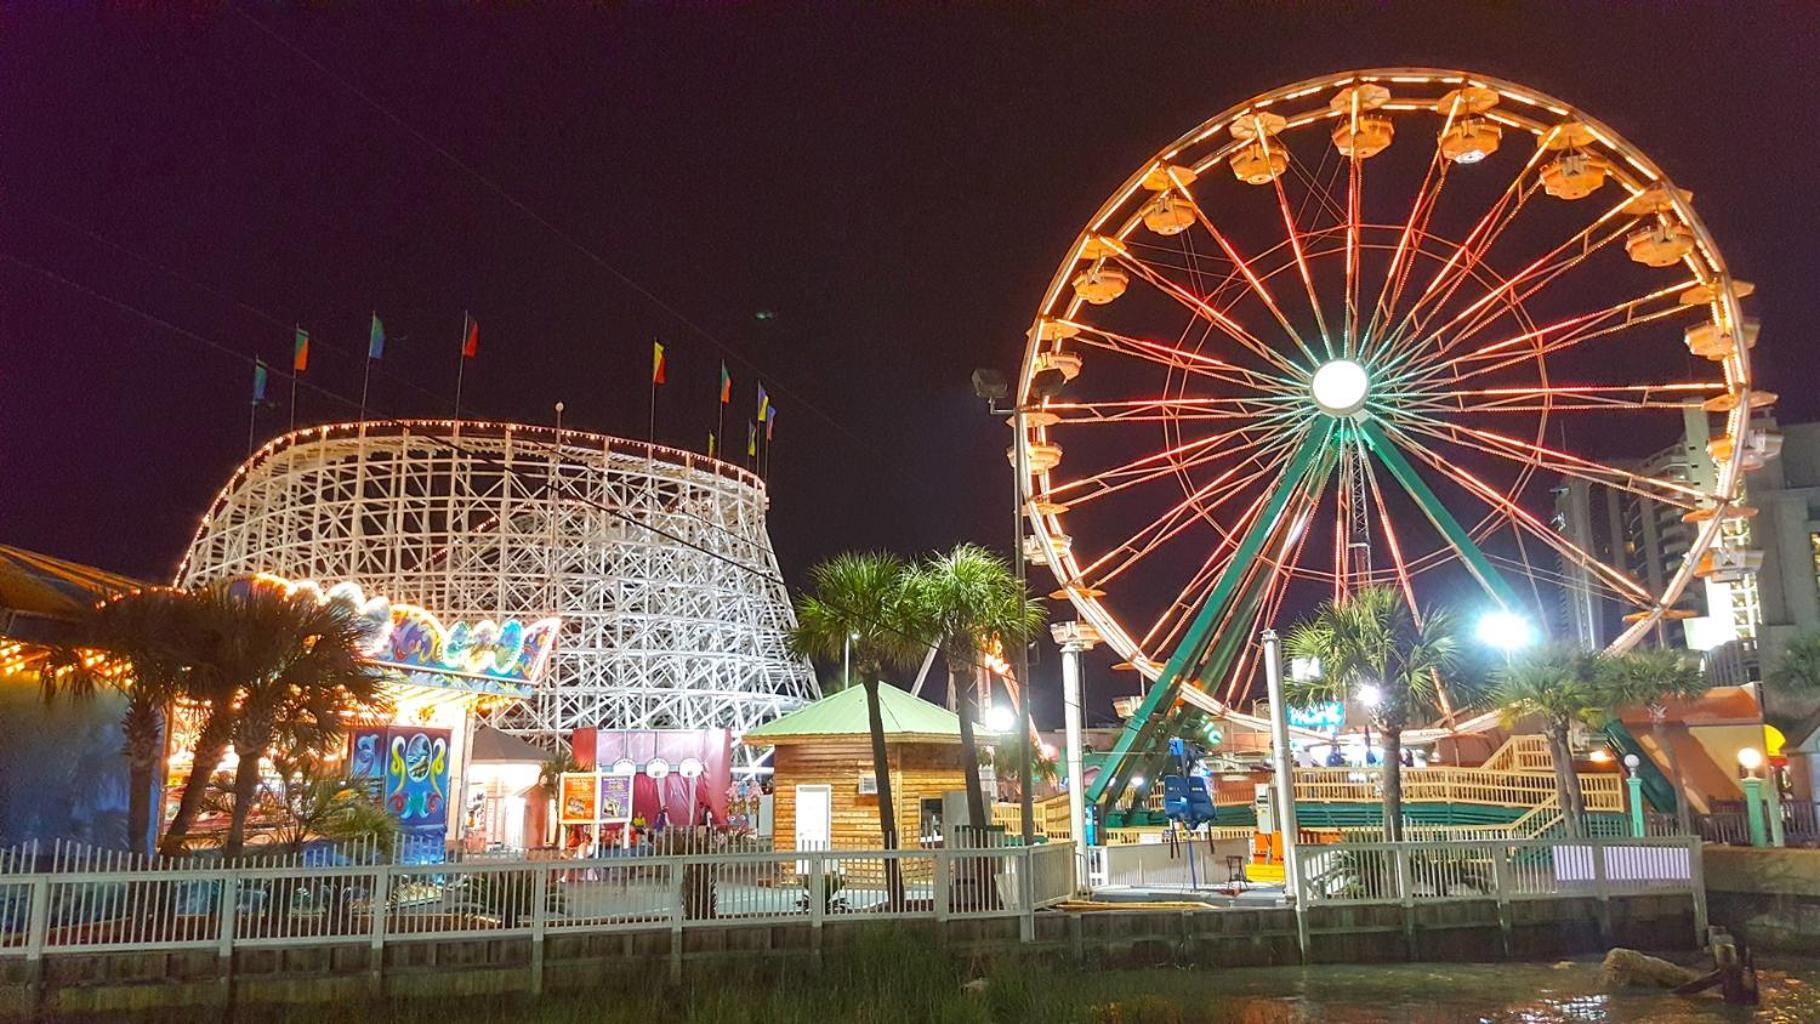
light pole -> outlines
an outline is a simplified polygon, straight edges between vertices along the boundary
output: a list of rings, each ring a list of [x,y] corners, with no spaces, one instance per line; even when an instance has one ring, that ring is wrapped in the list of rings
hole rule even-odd
[[[1070,829],[1076,846],[1076,889],[1086,889],[1090,879],[1089,856],[1089,838],[1086,826],[1085,790],[1083,756],[1082,685],[1080,655],[1098,643],[1099,633],[1086,622],[1072,621],[1052,624],[1051,631],[1062,652],[1062,667],[1067,781]]]
[[[1027,592],[1024,541],[1025,490],[1030,476],[1027,445],[1024,395],[1011,396],[1009,381],[1001,371],[977,368],[971,376],[976,395],[987,400],[992,414],[1011,417],[1014,434],[1011,456],[1014,474],[1012,511],[1014,527],[1012,549],[1013,567],[1021,600]],[[1027,847],[1034,844],[1033,778],[1031,762],[1031,681],[1029,677],[1028,639],[1015,642],[1011,667],[1018,680],[1019,779],[1021,832],[1023,844]],[[1067,378],[1060,369],[1041,370],[1031,380],[1029,398],[1040,402],[1059,393]],[[1008,396],[1013,398],[1011,409],[1001,409],[997,403]]]
[[[1285,894],[1294,900],[1300,913],[1299,871],[1296,856],[1297,823],[1294,799],[1293,761],[1290,755],[1287,712],[1281,669],[1279,638],[1273,629],[1266,628],[1259,636],[1262,643],[1271,721],[1273,766],[1278,799],[1277,826],[1283,838],[1285,885]]]
[[[1738,751],[1737,760],[1740,767],[1745,772],[1742,784],[1746,808],[1746,822],[1751,845],[1755,847],[1769,846],[1763,806],[1763,780],[1757,777],[1756,772],[1763,764],[1763,755],[1754,748],[1747,747]]]

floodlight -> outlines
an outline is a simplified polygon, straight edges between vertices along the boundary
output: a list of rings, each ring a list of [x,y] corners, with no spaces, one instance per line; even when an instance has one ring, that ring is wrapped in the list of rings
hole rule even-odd
[[[1520,615],[1507,611],[1500,610],[1488,613],[1479,620],[1475,632],[1480,642],[1507,652],[1528,646],[1533,641],[1533,631],[1528,621]]]
[[[1374,707],[1381,703],[1383,696],[1381,689],[1378,685],[1371,683],[1365,683],[1358,688],[1356,696],[1360,703],[1369,707]]]
[[[971,380],[974,391],[978,397],[992,401],[1004,398],[1009,393],[1009,383],[1005,374],[999,370],[988,368],[981,368],[973,371]]]
[[[983,717],[983,723],[989,731],[997,733],[1010,732],[1016,727],[1016,716],[1012,709],[1004,705],[995,705],[987,709]]]

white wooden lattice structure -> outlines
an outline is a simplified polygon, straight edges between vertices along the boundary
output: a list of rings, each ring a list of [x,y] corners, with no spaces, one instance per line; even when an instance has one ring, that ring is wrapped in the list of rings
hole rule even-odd
[[[493,422],[425,420],[336,424],[300,430],[274,439],[241,464],[205,515],[175,580],[179,584],[261,570],[294,579],[357,580],[368,592],[420,605],[448,621],[558,615],[564,624],[549,673],[535,699],[490,712],[501,729],[545,743],[576,728],[728,728],[739,734],[819,695],[808,664],[789,656],[784,637],[794,618],[765,527],[767,496],[762,480],[738,466],[680,450],[572,430]]]

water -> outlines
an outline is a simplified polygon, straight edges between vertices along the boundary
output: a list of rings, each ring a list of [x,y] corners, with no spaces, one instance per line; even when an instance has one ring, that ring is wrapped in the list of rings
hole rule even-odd
[[[1820,964],[1792,959],[1759,965],[1762,1004],[1755,1008],[1725,1006],[1717,996],[1681,997],[1667,992],[1630,989],[1608,993],[1600,991],[1598,963],[1339,966],[1284,968],[1119,972],[1116,987],[1123,992],[1147,985],[1152,994],[1111,1001],[1090,1011],[1087,1018],[1111,1024],[1477,1024],[1580,1024],[1689,1024],[1693,1022],[1773,1024],[1820,1021]]]

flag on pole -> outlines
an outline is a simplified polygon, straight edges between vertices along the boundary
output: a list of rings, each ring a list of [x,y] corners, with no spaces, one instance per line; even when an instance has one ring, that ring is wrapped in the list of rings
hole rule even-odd
[[[261,404],[267,401],[267,384],[268,370],[262,360],[256,360],[254,371],[252,387],[252,397],[251,401],[255,404]]]
[[[761,382],[758,387],[758,395],[757,418],[759,422],[764,422],[767,416],[770,403],[768,395]]]
[[[731,394],[731,376],[723,360],[720,370],[720,404],[725,405],[730,404]]]
[[[295,328],[293,360],[293,371],[299,373],[306,372],[310,353],[310,340],[308,332],[300,327]]]
[[[757,429],[755,424],[749,420],[747,454],[749,458],[757,455]]]
[[[464,338],[461,353],[463,359],[472,359],[477,355],[478,335],[478,323],[470,316],[464,314],[465,325]]]
[[[653,345],[652,380],[653,385],[665,384],[667,366],[664,347],[660,342],[654,340]]]
[[[372,316],[370,324],[368,358],[372,360],[382,359],[386,337],[382,322],[375,312]]]
[[[715,432],[711,431],[708,434],[707,451],[708,458],[714,458],[716,454],[717,438]]]
[[[776,412],[776,407],[772,405],[767,408],[767,414],[765,430],[765,439],[768,445],[772,441],[773,435]]]

